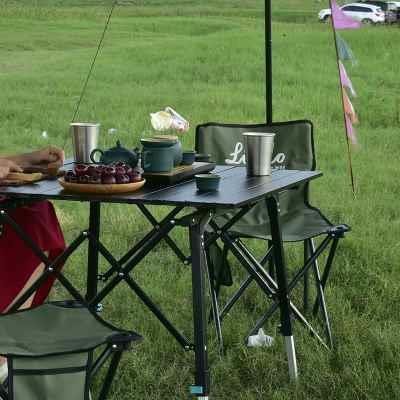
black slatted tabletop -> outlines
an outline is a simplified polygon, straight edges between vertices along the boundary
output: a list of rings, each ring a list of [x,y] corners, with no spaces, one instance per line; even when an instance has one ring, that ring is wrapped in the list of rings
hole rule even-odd
[[[271,176],[259,177],[247,177],[245,167],[227,166],[217,166],[214,171],[221,176],[220,189],[216,192],[198,192],[194,179],[170,186],[151,186],[146,184],[144,188],[134,193],[110,195],[99,195],[79,194],[66,192],[56,180],[43,181],[38,183],[19,187],[0,187],[0,195],[4,195],[10,198],[21,199],[85,201],[94,201],[116,203],[167,205],[171,206],[210,207],[238,207],[255,202],[267,196],[298,185],[304,182],[320,177],[322,173],[318,171],[274,170]]]

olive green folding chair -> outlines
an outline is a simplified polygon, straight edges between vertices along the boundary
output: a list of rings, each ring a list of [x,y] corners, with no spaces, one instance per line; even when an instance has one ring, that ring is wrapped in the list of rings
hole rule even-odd
[[[215,216],[210,225],[212,230],[206,239],[207,255],[212,293],[213,308],[218,337],[222,344],[221,322],[254,279],[255,274],[261,274],[273,285],[274,268],[272,255],[271,232],[267,208],[264,202],[259,202],[247,214],[239,215],[232,210]],[[329,347],[332,347],[332,335],[324,292],[339,241],[350,228],[346,225],[334,225],[316,208],[309,204],[309,187],[308,183],[286,191],[279,195],[279,202],[283,242],[301,242],[304,247],[304,265],[298,269],[289,285],[289,291],[293,290],[300,282],[304,281],[304,309],[308,310],[309,302],[308,279],[309,271],[312,270],[317,293],[313,310],[314,316],[321,310],[324,328]],[[209,153],[217,164],[237,166],[245,164],[245,151],[242,132],[272,132],[276,134],[272,164],[273,169],[315,170],[316,165],[313,136],[313,126],[310,121],[302,120],[281,123],[249,125],[210,123],[199,125],[196,130],[196,151],[200,153]],[[221,284],[230,285],[232,280],[226,256],[230,249],[235,249],[234,253],[246,267],[249,274],[229,301],[221,308],[218,302],[218,293]],[[268,242],[268,251],[262,260],[256,260],[243,243],[242,238],[258,238]],[[276,301],[259,320],[248,336],[255,334],[273,314],[278,308]],[[325,343],[304,317],[293,307],[296,316],[321,342]],[[324,270],[320,270],[318,259],[324,251],[329,251]],[[322,242],[316,247],[313,238],[323,236]],[[222,249],[217,244],[216,238],[222,239],[224,245]],[[230,226],[228,230],[224,229],[224,225]],[[269,269],[263,267],[268,263]]]
[[[0,316],[0,355],[7,357],[9,378],[0,387],[0,398],[4,400],[90,400],[89,390],[94,377],[104,364],[110,361],[98,399],[105,400],[110,390],[111,384],[116,373],[123,351],[129,348],[130,344],[141,339],[138,334],[118,329],[107,323],[76,301],[48,303],[34,308]]]

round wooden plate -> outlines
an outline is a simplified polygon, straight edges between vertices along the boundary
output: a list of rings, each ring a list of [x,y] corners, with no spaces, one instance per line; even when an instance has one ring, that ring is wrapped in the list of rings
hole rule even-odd
[[[108,194],[127,193],[134,192],[138,190],[143,187],[146,181],[144,178],[141,182],[136,182],[125,184],[86,184],[70,183],[65,181],[64,178],[59,178],[58,181],[62,187],[66,190],[77,193],[102,194]]]

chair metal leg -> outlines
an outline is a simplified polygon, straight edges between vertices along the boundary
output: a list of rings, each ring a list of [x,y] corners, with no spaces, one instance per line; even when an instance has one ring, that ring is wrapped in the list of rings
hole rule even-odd
[[[304,312],[307,312],[309,308],[309,270],[305,271],[303,279],[304,279],[303,296],[303,308]],[[309,257],[310,252],[309,251],[309,245],[307,240],[306,239],[303,243],[304,249],[304,265],[306,264]]]
[[[241,284],[239,288],[223,307],[221,311],[220,316],[221,322],[223,319],[229,312],[234,305],[239,299],[250,284],[253,282],[254,279],[250,274]]]
[[[325,330],[329,345],[331,349],[333,346],[333,342],[331,329],[329,317],[327,310],[325,298],[324,293],[324,289],[322,285],[318,262],[316,259],[313,264],[313,268],[315,279],[320,306],[322,312],[325,325]],[[315,246],[314,242],[311,238],[309,244],[313,253],[315,250]]]
[[[208,254],[206,254],[206,271],[209,284],[212,308],[212,312],[209,319],[209,323],[212,319],[214,320],[217,337],[219,345],[220,353],[223,354],[223,340],[221,324],[219,310],[218,297],[217,299],[218,294],[215,287],[212,268],[208,259]]]
[[[4,400],[8,400],[8,395],[7,393],[1,384],[0,385],[0,399]]]
[[[273,257],[269,257],[267,258],[268,262],[268,268],[269,274],[274,280],[275,278],[275,270]],[[271,248],[273,247],[272,242],[273,241],[268,240],[268,251],[266,257],[267,257],[270,252]],[[261,260],[261,265],[265,265],[264,264]]]
[[[104,383],[99,396],[98,400],[106,400],[110,390],[112,382],[116,374],[118,367],[120,361],[122,356],[122,350],[118,350],[112,357],[108,371],[106,375]]]
[[[321,282],[323,290],[324,290],[331,270],[335,254],[338,246],[339,238],[335,237],[333,240],[326,263],[322,278],[321,277]],[[317,299],[316,299],[314,304],[313,311],[314,316],[316,316],[318,312],[319,306],[319,296],[317,293]]]

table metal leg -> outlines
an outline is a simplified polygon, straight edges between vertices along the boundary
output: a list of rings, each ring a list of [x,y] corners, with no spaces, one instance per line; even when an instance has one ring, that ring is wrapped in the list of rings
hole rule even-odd
[[[205,278],[206,258],[204,250],[204,229],[209,219],[208,213],[194,215],[189,226],[191,255],[192,263],[192,284],[193,306],[194,337],[195,357],[195,383],[191,388],[191,394],[195,395],[199,399],[207,400],[209,395],[209,372],[207,348],[207,324],[205,298]]]
[[[296,380],[298,376],[297,363],[294,341],[292,329],[290,303],[288,290],[287,278],[281,230],[280,224],[279,205],[278,199],[274,197],[268,197],[266,200],[271,226],[272,243],[274,251],[273,252],[275,264],[278,289],[278,294],[281,318],[282,333],[285,338],[285,345],[288,359],[289,371],[290,380]]]
[[[93,299],[97,295],[98,283],[98,257],[99,255],[97,245],[97,241],[99,240],[100,232],[100,214],[101,202],[90,202],[89,233],[90,231],[88,250],[88,264],[87,285],[86,300],[89,301]]]

